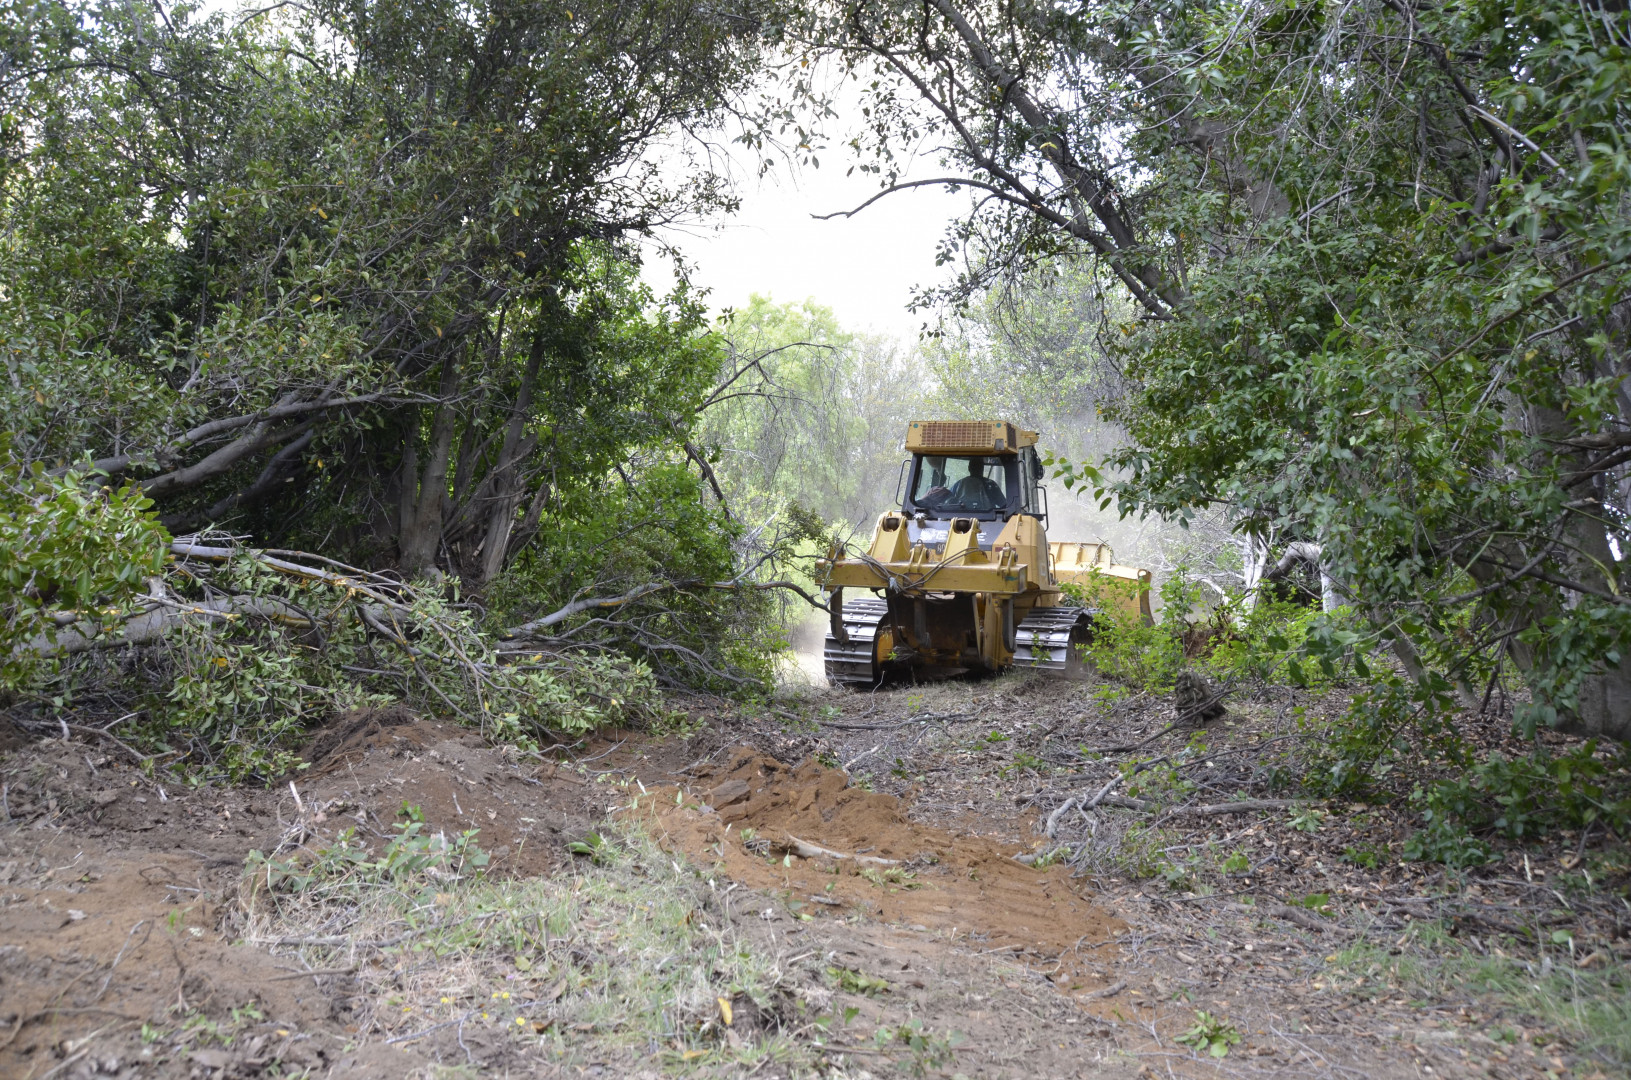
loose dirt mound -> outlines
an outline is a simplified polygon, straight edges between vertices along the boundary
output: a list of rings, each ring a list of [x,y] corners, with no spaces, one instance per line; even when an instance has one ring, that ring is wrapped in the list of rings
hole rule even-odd
[[[0,1076],[88,1075],[259,1075],[268,1061],[336,1076],[394,1078],[416,1073],[429,1062],[395,1048],[353,1047],[359,1036],[356,981],[346,969],[305,975],[289,944],[235,945],[237,891],[249,850],[271,851],[302,836],[308,849],[322,847],[344,828],[377,848],[391,837],[405,805],[418,807],[427,832],[481,830],[476,842],[492,855],[491,874],[545,874],[566,860],[565,841],[580,838],[607,808],[605,792],[569,770],[519,761],[463,728],[393,709],[350,713],[315,731],[306,751],[309,767],[266,788],[189,788],[145,775],[130,762],[78,742],[35,740],[0,760]]]
[[[382,745],[382,738],[390,728],[412,728],[419,719],[406,707],[397,705],[378,709],[361,709],[341,715],[319,730],[311,740],[302,755],[311,767],[306,776],[323,775],[343,766],[358,754],[366,755],[369,749]],[[423,745],[422,741],[415,740],[415,745]]]
[[[315,800],[326,816],[356,826],[364,839],[383,835],[405,805],[419,808],[430,832],[479,830],[478,844],[494,858],[489,872],[525,875],[546,873],[566,859],[565,843],[582,837],[589,830],[589,814],[606,810],[587,781],[551,764],[539,768],[522,765],[472,730],[394,710],[363,710],[336,719],[313,739],[308,750],[309,768],[298,782],[302,795]]]
[[[682,796],[673,788],[655,792],[639,804],[650,809],[659,839],[738,882],[782,894],[799,914],[827,918],[857,913],[988,951],[1003,951],[1048,964],[1061,987],[1084,993],[1101,988],[1104,977],[1082,969],[1083,959],[1107,960],[1105,944],[1123,925],[1092,902],[1085,887],[1060,868],[1037,870],[1013,860],[1014,850],[989,839],[959,835],[907,820],[901,800],[851,786],[845,773],[808,761],[794,768],[744,746],[724,766],[700,772]],[[800,843],[858,858],[799,857]]]

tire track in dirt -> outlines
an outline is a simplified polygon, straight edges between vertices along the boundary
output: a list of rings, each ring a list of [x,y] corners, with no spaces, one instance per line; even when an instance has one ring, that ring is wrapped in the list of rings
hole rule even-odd
[[[845,773],[808,760],[794,768],[744,745],[729,755],[726,764],[695,773],[691,785],[655,789],[639,801],[641,815],[662,844],[743,885],[776,895],[800,918],[823,920],[860,916],[976,952],[1008,953],[1045,972],[1062,991],[1090,995],[1110,982],[1105,965],[1114,961],[1113,939],[1126,927],[1096,903],[1088,887],[1061,868],[1035,869],[1014,860],[1008,847],[991,839],[957,834],[908,819],[901,799],[853,786]],[[795,841],[859,858],[800,857]]]

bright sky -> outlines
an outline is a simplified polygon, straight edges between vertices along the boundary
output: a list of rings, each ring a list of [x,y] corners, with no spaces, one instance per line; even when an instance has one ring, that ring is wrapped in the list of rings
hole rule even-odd
[[[851,159],[837,150],[828,150],[819,169],[807,168],[792,174],[783,162],[772,175],[757,180],[752,162],[740,161],[742,212],[712,228],[670,232],[668,238],[693,263],[695,283],[710,289],[709,303],[714,312],[744,304],[752,293],[766,294],[778,302],[798,302],[810,297],[832,308],[845,329],[878,331],[906,340],[914,339],[930,313],[910,313],[906,308],[913,287],[944,281],[950,268],[934,266],[935,248],[949,221],[967,205],[968,193],[952,194],[940,187],[924,187],[890,194],[854,217],[821,221],[810,215],[852,209],[879,191],[876,178],[858,171],[846,178]],[[672,283],[672,270],[666,263],[651,258],[644,276],[660,292]],[[907,178],[926,178],[942,174],[933,161],[919,161]]]

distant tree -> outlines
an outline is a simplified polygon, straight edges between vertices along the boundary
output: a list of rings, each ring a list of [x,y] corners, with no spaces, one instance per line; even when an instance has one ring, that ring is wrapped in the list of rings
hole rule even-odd
[[[735,364],[728,365],[698,433],[718,461],[718,474],[733,504],[754,526],[766,523],[790,502],[830,522],[865,526],[882,511],[894,491],[906,424],[927,404],[933,388],[915,348],[842,328],[831,309],[813,301],[779,304],[757,294],[733,313],[723,332],[731,344]]]

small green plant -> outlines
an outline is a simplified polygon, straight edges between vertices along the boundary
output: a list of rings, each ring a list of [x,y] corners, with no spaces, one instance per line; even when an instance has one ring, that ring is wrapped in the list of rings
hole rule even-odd
[[[1038,857],[1031,865],[1036,869],[1045,869],[1063,861],[1069,851],[1067,845],[1057,845]]]
[[[1214,1058],[1226,1057],[1231,1047],[1240,1044],[1242,1038],[1238,1030],[1231,1024],[1205,1011],[1196,1011],[1196,1024],[1176,1037],[1177,1042],[1191,1047],[1198,1052],[1204,1051]]]
[[[1309,809],[1301,810],[1292,815],[1289,822],[1291,828],[1310,834],[1318,833],[1325,816],[1324,812],[1311,808]]]
[[[1457,869],[1483,865],[1494,860],[1495,856],[1489,845],[1474,837],[1460,821],[1434,814],[1426,819],[1425,825],[1405,839],[1400,853],[1406,861],[1436,862]]]
[[[446,885],[467,876],[479,876],[491,858],[475,843],[479,830],[469,830],[449,838],[444,834],[424,835],[425,823],[416,806],[408,809],[409,821],[396,824],[397,831],[377,857],[357,837],[354,829],[343,830],[331,844],[308,854],[271,859],[254,849],[245,860],[252,888],[264,887],[274,893],[357,893],[382,885],[404,886],[415,882],[433,894],[435,884]]]
[[[1330,902],[1330,894],[1322,892],[1308,894],[1299,900],[1295,901],[1298,905],[1322,915],[1331,915]]]
[[[866,867],[859,871],[859,876],[877,886],[884,888],[896,888],[909,890],[920,888],[922,883],[916,880],[916,874],[899,867],[888,867],[881,869]]]
[[[955,1060],[955,1049],[963,1040],[961,1033],[954,1031],[946,1036],[936,1036],[917,1019],[912,1018],[893,1028],[882,1026],[874,1034],[874,1042],[880,1050],[903,1044],[910,1052],[912,1059],[908,1069],[913,1076],[926,1076],[931,1072],[950,1066]]]
[[[1020,749],[1014,753],[1011,763],[1000,770],[1003,775],[1010,775],[1028,770],[1040,773],[1045,769],[1045,763],[1040,756]]]
[[[1371,845],[1350,845],[1345,847],[1342,857],[1344,861],[1365,869],[1377,869],[1387,858],[1387,850]]]
[[[888,992],[890,987],[887,981],[881,978],[867,975],[859,970],[834,966],[827,969],[827,974],[833,979],[840,990],[848,993],[865,995],[869,997]]]
[[[590,832],[581,840],[573,841],[567,844],[567,851],[574,855],[588,856],[597,867],[607,865],[615,854],[615,849],[603,835],[597,832]]]
[[[1250,861],[1244,852],[1236,850],[1220,865],[1224,873],[1235,874],[1250,872]]]
[[[1192,887],[1195,881],[1195,871],[1199,868],[1200,859],[1194,856],[1181,859],[1162,858],[1153,865],[1154,876],[1164,882],[1169,889],[1178,890]]]
[[[998,730],[992,730],[984,736],[986,743],[995,744],[1008,741],[1010,736]]]

